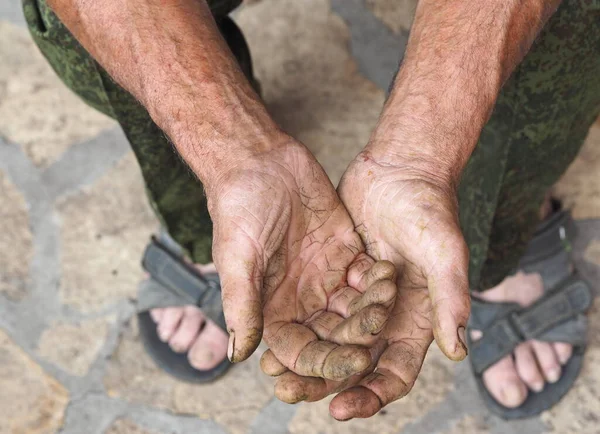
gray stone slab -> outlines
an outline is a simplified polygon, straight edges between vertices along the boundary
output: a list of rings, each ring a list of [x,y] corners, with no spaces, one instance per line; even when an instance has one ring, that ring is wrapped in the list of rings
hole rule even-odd
[[[262,410],[255,419],[252,424],[250,429],[250,433],[255,434],[284,434],[288,432],[288,425],[298,409],[298,405],[292,405],[284,403],[276,398],[273,398]]]
[[[54,198],[76,191],[83,186],[91,184],[109,168],[115,165],[125,154],[130,148],[127,140],[120,128],[114,128],[102,132],[96,137],[70,147],[59,159],[41,174],[41,182],[46,186],[48,195]]]
[[[351,51],[357,62],[360,73],[383,89],[388,89],[402,59],[408,39],[408,33],[395,34],[372,14],[371,10],[366,7],[364,0],[331,0],[332,9],[347,22],[351,35]]]
[[[2,0],[0,3],[0,20],[6,20],[13,23],[18,25],[25,26],[26,24],[22,11],[21,2],[20,0]]]

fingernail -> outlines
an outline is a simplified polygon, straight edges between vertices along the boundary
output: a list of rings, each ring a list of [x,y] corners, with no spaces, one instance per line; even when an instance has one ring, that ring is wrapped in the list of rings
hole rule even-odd
[[[541,392],[544,388],[544,382],[540,382],[536,383],[533,383],[531,386],[532,390],[537,393]]]
[[[468,353],[467,345],[466,340],[466,336],[465,327],[462,326],[458,328],[458,335],[459,339],[462,343],[466,352]]]
[[[233,356],[235,340],[235,335],[233,331],[231,331],[228,343],[228,347],[227,354],[228,358],[232,363],[233,361]]]
[[[557,382],[560,376],[561,370],[559,369],[551,369],[547,374],[547,379],[550,383],[554,383]]]

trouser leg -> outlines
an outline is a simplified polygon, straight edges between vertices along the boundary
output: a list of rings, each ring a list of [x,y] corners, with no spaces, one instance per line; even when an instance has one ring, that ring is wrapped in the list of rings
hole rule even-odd
[[[459,190],[461,225],[471,252],[470,271],[471,287],[476,290],[488,288],[497,284],[514,270],[539,221],[539,209],[547,192],[565,171],[577,154],[591,125],[600,113],[600,0],[564,0],[541,33],[530,51],[503,88],[492,116],[482,133],[479,143],[471,158],[463,176]]]
[[[175,151],[168,139],[152,120],[144,107],[136,101],[134,97],[114,82],[106,72],[77,41],[43,0],[23,0],[24,13],[32,36],[42,52],[63,82],[91,106],[113,118],[119,123],[131,145],[141,169],[149,199],[159,218],[170,234],[189,254],[196,263],[211,262],[212,227],[202,186]],[[223,18],[242,0],[213,0],[208,3],[228,42],[240,42],[232,23]],[[243,60],[248,65],[242,65],[244,70],[251,75],[249,57]],[[242,49],[235,53],[243,57],[247,55]]]

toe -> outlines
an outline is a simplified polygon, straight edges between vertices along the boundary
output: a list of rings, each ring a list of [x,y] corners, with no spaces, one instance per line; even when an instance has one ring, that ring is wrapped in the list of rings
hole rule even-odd
[[[496,363],[486,370],[483,375],[483,381],[486,388],[495,400],[506,407],[511,408],[517,407],[523,403],[527,396],[527,388],[517,373],[515,365],[511,356],[507,356]]]
[[[563,343],[553,343],[553,347],[558,360],[561,365],[566,365],[572,355],[573,348],[571,344]]]
[[[169,340],[176,330],[183,316],[184,309],[181,307],[169,307],[164,309],[159,323],[157,327],[158,337],[164,342],[168,342]]]
[[[160,321],[162,317],[164,310],[164,308],[156,308],[151,310],[150,311],[150,315],[154,322],[158,324]]]
[[[169,340],[169,344],[173,350],[173,351],[183,353],[189,350],[196,338],[205,318],[201,310],[194,306],[185,306],[183,316],[178,327]]]
[[[546,342],[536,341],[532,341],[531,344],[538,363],[545,378],[550,383],[555,383],[560,378],[561,372],[561,367],[556,354],[551,344]]]
[[[205,325],[198,335],[195,341],[189,351],[188,356],[191,365],[198,370],[209,370],[217,366],[227,355],[228,335],[211,320],[207,320]]]
[[[528,343],[524,343],[515,348],[515,365],[519,376],[529,389],[535,392],[539,392],[543,390],[544,386],[544,377],[536,361],[532,346]]]

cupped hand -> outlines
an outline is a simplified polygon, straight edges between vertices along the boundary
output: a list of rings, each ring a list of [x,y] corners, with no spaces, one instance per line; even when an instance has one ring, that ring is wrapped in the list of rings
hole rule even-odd
[[[385,327],[396,295],[394,266],[387,262],[374,263],[364,252],[363,244],[346,209],[321,166],[304,146],[282,134],[274,146],[242,161],[226,170],[207,189],[209,210],[214,223],[213,257],[222,282],[223,308],[230,337],[228,355],[233,362],[244,360],[252,354],[260,342],[262,335],[275,356],[285,368],[303,376],[320,377],[332,380],[341,380],[365,370],[371,362],[370,351],[361,345],[371,345]],[[371,275],[372,284],[359,289],[349,284],[349,279],[365,273]]]
[[[367,253],[376,259],[392,261],[398,272],[398,295],[391,316],[371,350],[373,361],[369,369],[342,382],[302,377],[288,371],[278,378],[276,392],[280,398],[289,402],[295,402],[297,397],[307,400],[318,400],[329,394],[339,392],[330,405],[330,412],[336,419],[345,420],[357,417],[370,417],[384,406],[408,393],[414,384],[429,346],[435,337],[439,347],[451,360],[462,360],[467,352],[464,342],[464,332],[470,309],[468,286],[468,251],[458,223],[456,194],[452,185],[437,177],[434,171],[425,172],[400,163],[378,162],[367,152],[363,152],[350,165],[341,182],[338,190],[366,246]],[[269,374],[276,374],[277,361],[270,354],[266,354],[262,369]],[[365,282],[357,282],[350,279],[349,284],[363,291]]]

